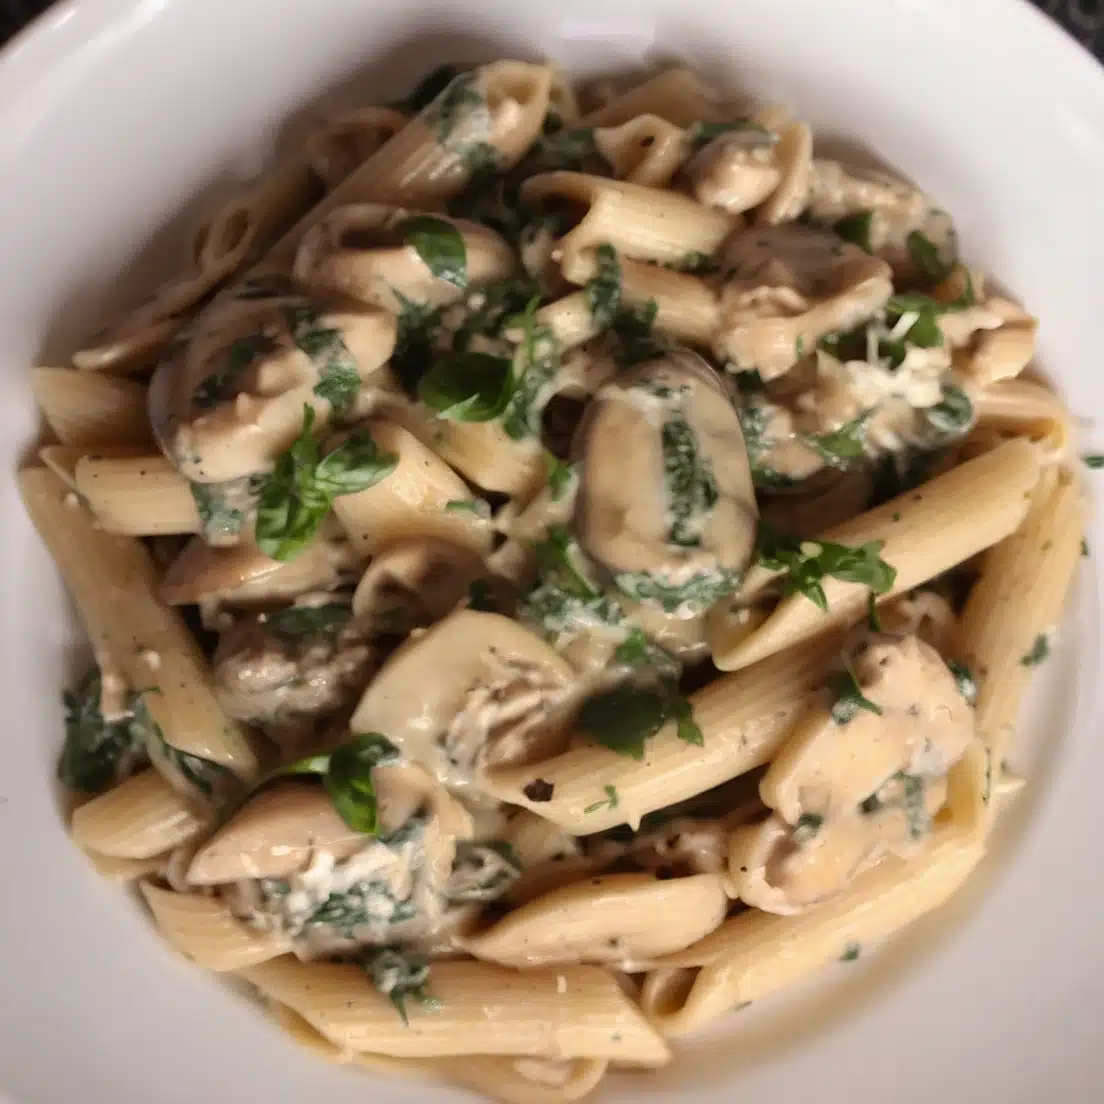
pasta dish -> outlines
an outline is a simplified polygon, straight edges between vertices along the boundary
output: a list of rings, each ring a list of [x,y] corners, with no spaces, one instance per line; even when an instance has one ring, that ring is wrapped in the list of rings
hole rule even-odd
[[[20,477],[25,503],[71,594],[92,644],[95,664],[68,694],[59,777],[71,799],[70,835],[104,877],[137,886],[163,938],[196,965],[246,981],[284,1030],[328,1060],[442,1079],[520,1104],[581,1100],[611,1071],[671,1064],[685,1035],[840,960],[849,961],[948,900],[981,861],[996,815],[1020,784],[1008,759],[1020,701],[1049,644],[1085,546],[1072,418],[1034,370],[1036,320],[958,253],[953,217],[909,181],[819,154],[809,127],[782,107],[729,104],[687,69],[670,69],[635,86],[576,89],[554,65],[501,61],[471,69],[438,68],[402,100],[339,115],[200,226],[179,275],[101,332],[65,366],[33,369],[33,390],[54,438]]]

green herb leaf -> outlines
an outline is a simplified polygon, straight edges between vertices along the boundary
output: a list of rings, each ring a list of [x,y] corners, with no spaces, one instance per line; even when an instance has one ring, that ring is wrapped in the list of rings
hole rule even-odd
[[[597,271],[594,277],[585,284],[586,299],[595,325],[599,331],[605,331],[613,325],[620,307],[622,290],[622,276],[621,267],[615,249],[607,243],[603,243],[596,250]]]
[[[486,500],[478,498],[451,500],[446,503],[444,509],[449,512],[470,514],[481,519],[489,519],[491,512],[490,505]]]
[[[971,706],[976,705],[979,689],[977,681],[969,667],[965,664],[955,660],[949,660],[947,664],[953,675],[959,690],[962,695]]]
[[[551,499],[555,502],[561,501],[570,488],[577,474],[576,468],[574,464],[562,462],[551,453],[546,453],[545,457],[548,470],[547,480]]]
[[[899,772],[894,777],[901,785],[910,835],[914,840],[923,838],[930,831],[931,819],[927,811],[925,799],[925,783],[922,777]]]
[[[849,942],[846,946],[840,957],[840,962],[849,963],[858,960],[861,954],[861,945],[856,942]]]
[[[260,482],[254,475],[219,483],[190,482],[189,487],[199,515],[204,539],[211,543],[217,543],[240,532],[255,508]]]
[[[839,470],[847,470],[853,466],[852,461],[866,458],[867,427],[875,410],[871,409],[862,413],[836,430],[829,433],[809,436],[807,440],[830,466]]]
[[[1050,644],[1046,634],[1039,634],[1029,652],[1021,658],[1021,664],[1026,667],[1034,667],[1044,662],[1050,656]]]
[[[703,571],[681,583],[669,583],[661,577],[644,572],[619,572],[614,577],[614,585],[626,596],[637,601],[647,601],[657,603],[668,613],[682,612],[687,613],[702,612],[736,589],[742,580],[742,572],[719,570]]]
[[[897,342],[907,342],[920,348],[933,348],[942,347],[944,343],[942,331],[938,323],[938,314],[945,313],[948,308],[930,297],[917,293],[893,295],[886,304],[886,324],[892,331],[905,315],[917,315],[905,334],[897,336]]]
[[[311,637],[334,637],[349,624],[352,618],[352,611],[348,606],[337,603],[293,606],[265,615],[264,626],[266,631],[291,644]]]
[[[870,542],[857,548],[821,541],[804,541],[782,533],[761,522],[757,539],[759,563],[769,570],[784,572],[783,593],[801,592],[823,610],[828,611],[828,602],[820,580],[827,576],[868,586],[875,594],[881,595],[891,590],[896,579],[896,569],[881,559],[879,554],[885,542]]]
[[[84,677],[73,692],[63,693],[66,737],[57,771],[59,781],[71,791],[93,794],[101,793],[126,777],[145,759],[145,744],[143,734],[134,730],[129,718],[106,723],[101,712],[102,677],[98,667],[93,667]]]
[[[737,120],[721,122],[709,122],[701,121],[691,124],[685,131],[693,150],[699,150],[719,136],[734,131],[750,132],[761,137],[764,143],[774,143],[775,135],[763,126],[750,120]]]
[[[542,137],[526,160],[525,171],[534,173],[553,171],[581,171],[589,160],[601,157],[595,142],[594,128],[576,128],[569,130],[562,130]]]
[[[1085,466],[1093,470],[1098,470],[1104,468],[1104,454],[1086,454],[1082,459]]]
[[[694,718],[689,700],[680,693],[672,689],[669,693],[669,709],[676,722],[678,740],[697,746],[704,746],[704,734]]]
[[[304,405],[303,431],[290,449],[279,457],[272,472],[266,476],[262,485],[256,524],[256,537],[259,548],[273,559],[285,561],[297,555],[313,540],[335,497],[367,489],[391,473],[397,464],[397,456],[380,452],[367,430],[357,430],[341,445],[325,457],[321,456],[318,442],[313,438],[314,409]]]
[[[202,380],[193,393],[192,402],[194,407],[200,410],[209,409],[231,398],[239,390],[242,374],[258,360],[277,349],[277,341],[266,333],[256,333],[241,337],[230,344],[220,355],[221,365],[213,372]]]
[[[847,666],[844,671],[839,673],[829,681],[829,685],[836,697],[831,713],[832,720],[837,724],[843,726],[854,720],[861,709],[879,716],[883,715],[883,709],[863,695],[856,676],[851,667]]]
[[[973,422],[974,414],[973,405],[965,391],[954,385],[944,385],[942,391],[943,396],[941,402],[925,411],[926,418],[937,436],[937,443],[942,444],[959,437],[968,431]]]
[[[468,282],[466,244],[462,235],[454,224],[438,217],[427,215],[416,215],[403,220],[395,226],[395,230],[416,252],[426,266],[434,276],[462,290],[466,288]]]
[[[558,341],[548,327],[536,324],[535,314],[539,306],[539,296],[533,296],[522,314],[506,323],[508,327],[522,330],[522,339],[515,355],[516,377],[517,383],[502,419],[503,428],[510,437],[517,440],[539,435],[543,411],[552,395],[555,378],[560,366],[560,350]]]
[[[803,813],[799,818],[795,828],[795,836],[798,843],[803,844],[810,841],[816,837],[822,828],[824,821],[823,816],[812,813]]]
[[[671,344],[665,336],[655,331],[655,324],[658,314],[658,304],[653,298],[644,304],[620,308],[612,326],[612,332],[617,343],[616,358],[619,365],[625,368],[659,357],[670,351]]]
[[[619,796],[617,790],[613,785],[608,784],[604,786],[604,791],[606,795],[605,799],[599,801],[584,808],[584,814],[590,814],[600,809],[607,808],[611,810],[617,809],[619,805]]]
[[[868,595],[868,607],[867,618],[868,628],[873,632],[881,633],[882,629],[881,621],[877,607],[875,594],[871,591]]]
[[[328,402],[337,418],[343,417],[352,408],[360,389],[361,381],[356,361],[344,340],[340,330],[323,324],[320,313],[312,306],[297,304],[283,308],[283,313],[297,348],[309,357],[319,373],[319,381],[313,389],[314,393]]]
[[[467,352],[451,354],[438,360],[422,378],[418,388],[418,398],[437,412],[439,417],[462,422],[483,422],[492,420],[504,412],[515,387],[510,360],[484,353]]]
[[[873,253],[872,239],[873,211],[867,210],[842,218],[834,224],[834,231],[839,237],[859,247],[868,253]]]
[[[638,760],[643,760],[646,741],[657,733],[670,718],[668,698],[664,691],[621,686],[589,698],[579,714],[578,725],[583,732],[596,742],[619,754]]]
[[[129,706],[134,717],[131,723],[132,733],[142,740],[151,757],[158,757],[168,764],[183,780],[210,801],[218,803],[238,788],[237,778],[229,769],[215,762],[180,750],[167,741],[162,730],[150,713],[144,699],[146,693],[155,692],[155,688],[133,695]]]
[[[404,1024],[409,1024],[406,1002],[412,999],[429,1011],[440,1010],[440,1001],[428,995],[426,991],[431,966],[425,956],[392,948],[384,949],[366,953],[361,960],[361,966],[369,975],[378,991],[389,998],[397,1010]]]
[[[931,284],[941,284],[951,272],[953,264],[944,260],[935,244],[926,235],[919,231],[913,231],[907,237],[906,242],[909,253],[915,265]]]
[[[706,253],[698,251],[690,251],[676,261],[668,262],[662,266],[674,271],[700,276],[713,274],[720,271],[720,264],[715,258]]]

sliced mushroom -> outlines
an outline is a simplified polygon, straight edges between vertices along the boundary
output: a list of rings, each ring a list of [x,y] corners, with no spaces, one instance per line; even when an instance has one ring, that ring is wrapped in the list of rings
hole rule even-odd
[[[886,260],[898,275],[911,279],[922,278],[926,274],[918,269],[908,244],[909,235],[915,232],[922,234],[934,245],[944,263],[954,262],[957,252],[956,234],[952,218],[915,186],[881,171],[817,158],[813,162],[807,213],[818,221],[833,224],[852,216],[870,214],[869,244],[872,252]]]
[[[435,538],[411,538],[397,541],[379,549],[360,581],[353,599],[353,611],[358,621],[373,632],[405,635],[413,628],[426,626],[443,618],[469,595],[471,584],[487,572],[483,558],[468,548]]]
[[[855,658],[853,668],[861,694],[882,712],[859,706],[843,726],[833,719],[830,706],[816,706],[798,726],[769,768],[760,785],[762,800],[795,826],[804,813],[826,819],[850,813],[899,773],[929,779],[942,776],[963,754],[975,734],[974,715],[942,657],[917,636],[872,635],[869,644]]]
[[[721,324],[713,342],[715,354],[740,370],[756,370],[768,381],[786,372],[826,334],[849,330],[884,307],[893,290],[889,265],[831,233],[795,224],[735,234],[724,249],[721,262],[728,277],[721,298]]]
[[[736,214],[758,207],[775,191],[781,181],[782,173],[777,163],[774,139],[770,134],[756,127],[726,132],[710,142],[691,158],[683,172],[688,189],[701,203]]]
[[[201,483],[226,482],[269,469],[274,459],[289,447],[302,431],[305,405],[313,407],[320,424],[332,419],[333,375],[337,375],[341,393],[348,393],[350,372],[362,382],[390,358],[396,335],[396,319],[391,313],[354,304],[337,306],[286,294],[252,299],[227,295],[217,299],[197,317],[155,373],[149,391],[149,418],[161,448],[187,478]],[[325,379],[331,386],[318,388]]]
[[[382,731],[409,759],[427,766],[444,784],[458,788],[473,784],[483,767],[523,763],[554,754],[566,746],[566,704],[575,676],[568,664],[548,645],[514,621],[499,615],[462,609],[422,634],[412,636],[383,666],[358,704],[350,725],[354,731]]]
[[[294,265],[294,277],[310,292],[334,293],[401,314],[405,301],[435,307],[457,302],[465,293],[465,289],[434,275],[416,249],[400,231],[403,220],[422,214],[399,207],[376,204],[358,204],[335,208],[306,233],[300,245]],[[463,238],[466,257],[466,286],[474,286],[510,276],[516,265],[512,248],[495,232],[474,222],[435,215],[429,216],[454,228]]]
[[[580,541],[590,556],[619,577],[645,575],[667,589],[685,587],[708,576],[736,575],[746,568],[754,545],[757,510],[740,422],[715,373],[702,359],[688,352],[676,352],[633,369],[600,391],[579,428],[576,449],[584,468],[574,517]]]

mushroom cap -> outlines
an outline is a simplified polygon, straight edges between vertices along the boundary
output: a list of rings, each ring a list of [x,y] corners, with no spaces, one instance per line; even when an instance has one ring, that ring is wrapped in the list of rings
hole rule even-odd
[[[716,374],[702,358],[686,351],[678,351],[640,365],[602,389],[587,411],[576,435],[575,450],[583,465],[575,519],[580,542],[592,558],[613,572],[644,572],[676,585],[706,571],[744,571],[754,546],[757,511],[747,455],[738,417]],[[681,543],[675,543],[669,487],[672,456],[680,457],[710,485],[686,521],[695,532]]]
[[[163,452],[187,478],[200,483],[225,482],[269,469],[275,458],[292,444],[302,431],[304,405],[313,407],[320,424],[332,418],[331,402],[315,390],[329,370],[355,371],[361,382],[388,360],[394,346],[397,324],[393,314],[355,304],[321,303],[292,294],[273,294],[263,298],[237,297],[230,290],[203,310],[158,366],[149,389],[148,408],[152,429]]]

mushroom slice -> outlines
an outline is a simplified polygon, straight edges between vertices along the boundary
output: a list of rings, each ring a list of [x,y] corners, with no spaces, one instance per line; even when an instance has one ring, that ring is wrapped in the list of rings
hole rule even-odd
[[[601,390],[587,411],[575,440],[583,467],[575,517],[580,542],[589,555],[612,572],[618,585],[629,597],[658,601],[665,609],[691,617],[733,587],[748,563],[754,545],[757,511],[740,421],[715,373],[699,356],[677,351],[661,359],[644,363]]]
[[[682,174],[690,191],[701,203],[735,214],[747,211],[762,204],[778,187],[782,174],[776,160],[774,139],[769,133],[755,126],[724,133],[710,142],[691,158]]]
[[[156,371],[149,389],[149,419],[161,448],[187,479],[202,483],[223,483],[269,469],[275,458],[293,443],[302,431],[304,405],[312,405],[321,424],[345,413],[354,403],[362,382],[389,359],[395,343],[396,319],[391,313],[354,304],[336,306],[285,294],[249,299],[228,295],[217,299],[198,316]]]
[[[188,883],[199,886],[225,884],[244,879],[283,878],[306,869],[315,853],[325,851],[338,860],[347,858],[364,848],[368,838],[344,823],[325,790],[317,784],[288,781],[274,784],[260,791],[196,853],[187,871]]]
[[[876,712],[854,700],[814,707],[796,729],[769,768],[760,785],[762,799],[790,824],[797,825],[803,815],[827,819],[852,812],[896,775],[925,780],[941,777],[964,753],[975,734],[974,714],[940,654],[917,637],[877,634],[854,659],[853,672],[860,694],[880,711]]]
[[[850,330],[882,309],[892,293],[891,270],[886,263],[828,232],[794,224],[743,232],[732,237],[722,253],[722,269],[729,275],[721,296],[721,321],[713,342],[715,354],[742,370],[758,370],[766,381],[785,373],[827,333]]]
[[[473,222],[381,204],[358,204],[335,208],[306,233],[300,245],[293,268],[295,279],[312,292],[335,293],[400,314],[407,301],[435,308],[453,303],[463,296],[467,287],[505,278],[515,270],[514,251],[497,233]],[[458,284],[434,274],[429,264],[431,245],[419,252],[403,229],[403,223],[412,218],[432,219],[453,240],[458,233],[464,246],[464,278]]]
[[[446,541],[430,538],[397,540],[379,550],[364,573],[353,597],[353,612],[359,622],[368,627],[370,632],[405,635],[412,629],[434,623],[453,611],[461,601],[469,595],[471,584],[486,574],[483,558],[469,549]]]
[[[911,279],[923,278],[929,274],[918,268],[909,245],[909,237],[914,233],[923,234],[934,247],[944,265],[954,263],[957,253],[957,242],[953,219],[917,187],[881,171],[823,159],[814,159],[807,213],[816,220],[834,225],[849,218],[869,216],[869,244],[871,252],[887,261],[898,275]]]
[[[447,786],[469,786],[484,767],[519,764],[556,755],[566,744],[566,707],[575,676],[571,667],[548,645],[514,621],[499,615],[462,609],[422,634],[413,636],[388,659],[363,696],[350,723],[354,731],[380,731],[410,759],[423,764]]]

